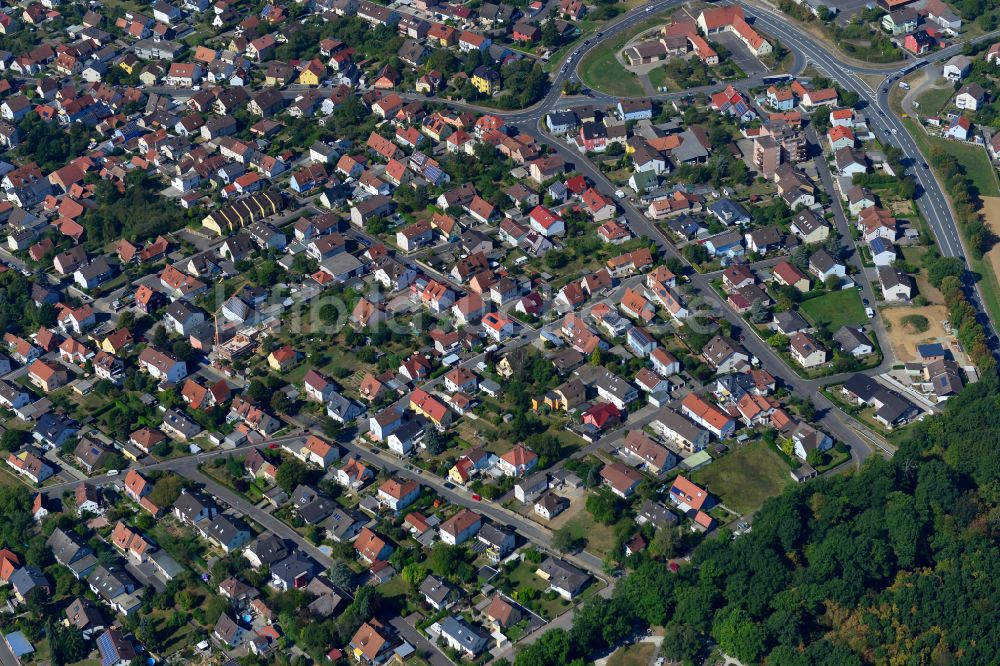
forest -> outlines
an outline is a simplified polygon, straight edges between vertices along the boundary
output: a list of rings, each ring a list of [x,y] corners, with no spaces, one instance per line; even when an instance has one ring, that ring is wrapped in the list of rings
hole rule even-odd
[[[587,603],[576,613],[570,630],[554,629],[516,655],[516,666],[582,665],[592,656],[651,626],[665,627],[662,654],[687,664],[699,663],[715,647],[747,664],[816,665],[995,663],[999,653],[1000,555],[996,541],[1000,533],[1000,459],[995,438],[1000,429],[1000,394],[996,374],[990,373],[948,402],[945,411],[918,424],[890,461],[873,456],[858,473],[796,485],[766,503],[756,517],[752,532],[736,539],[707,539],[694,550],[691,563],[674,574],[661,562],[640,555],[632,557],[632,571],[617,583],[612,599]]]

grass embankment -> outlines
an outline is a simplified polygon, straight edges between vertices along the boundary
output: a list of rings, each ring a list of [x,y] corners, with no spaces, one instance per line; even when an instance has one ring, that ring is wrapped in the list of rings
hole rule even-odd
[[[1000,187],[994,167],[985,149],[981,147],[951,141],[928,135],[918,123],[910,118],[903,121],[924,157],[928,156],[932,148],[939,147],[957,160],[963,168],[966,175],[977,189],[980,197],[1000,197]],[[971,269],[980,276],[979,286],[987,313],[994,324],[1000,322],[1000,285],[997,274],[990,261],[967,256]]]
[[[647,30],[664,22],[663,16],[640,22],[637,26],[613,38],[603,41],[585,56],[580,64],[579,74],[583,83],[591,88],[611,95],[636,97],[644,95],[644,89],[637,76],[627,70],[615,55],[634,37]]]

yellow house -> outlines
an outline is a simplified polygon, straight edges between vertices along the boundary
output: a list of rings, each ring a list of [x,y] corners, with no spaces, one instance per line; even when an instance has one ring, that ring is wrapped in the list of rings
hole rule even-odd
[[[471,81],[472,85],[481,93],[489,95],[495,94],[501,90],[501,79],[499,73],[495,70],[486,66],[480,66],[475,69]]]
[[[306,64],[299,76],[299,83],[305,85],[318,86],[323,78],[326,74],[326,68],[321,61],[315,59]]]
[[[472,475],[473,464],[466,456],[458,460],[449,470],[448,476],[450,481],[458,485],[463,485],[469,481]]]
[[[130,59],[126,58],[119,62],[119,67],[131,75],[135,66],[136,62]]]
[[[290,345],[286,345],[268,354],[267,362],[273,371],[282,372],[295,365],[298,360],[298,354]]]

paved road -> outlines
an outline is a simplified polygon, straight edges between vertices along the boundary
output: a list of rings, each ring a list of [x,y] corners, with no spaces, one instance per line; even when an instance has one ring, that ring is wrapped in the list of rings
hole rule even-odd
[[[331,568],[335,560],[315,546],[311,542],[281,520],[257,507],[247,500],[200,471],[196,462],[186,460],[174,468],[174,472],[205,487],[205,489],[215,497],[261,525],[269,531],[282,538],[293,542],[325,569]]]
[[[858,93],[863,103],[872,128],[883,142],[899,147],[909,161],[907,172],[915,177],[919,186],[916,201],[921,212],[931,228],[943,256],[960,258],[967,263],[967,256],[950,203],[941,185],[929,169],[923,167],[927,156],[922,156],[915,142],[900,118],[893,113],[889,103],[889,93],[899,74],[891,76],[876,90],[858,75],[884,70],[857,69],[847,66],[815,40],[792,26],[782,16],[756,6],[753,10],[758,24],[764,32],[777,36],[790,48],[807,53],[810,61],[846,89]],[[991,340],[995,344],[994,328],[986,317],[979,288],[974,284],[969,270],[966,285],[970,298],[977,310]],[[963,47],[958,44],[915,61],[907,67],[932,67],[960,52]],[[973,40],[977,42],[997,36],[995,32]]]

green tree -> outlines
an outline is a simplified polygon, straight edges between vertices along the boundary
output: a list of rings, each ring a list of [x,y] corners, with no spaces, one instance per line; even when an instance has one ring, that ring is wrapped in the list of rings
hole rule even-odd
[[[166,474],[157,479],[154,483],[149,496],[150,501],[155,505],[162,508],[171,506],[178,497],[185,483],[182,478],[173,474]]]
[[[328,574],[331,582],[338,587],[347,590],[353,590],[356,576],[347,564],[341,560],[336,560],[332,566]]]
[[[686,665],[700,663],[700,659],[705,649],[703,641],[697,630],[689,624],[681,622],[671,622],[665,626],[661,648],[661,654],[671,660],[679,661]]]
[[[20,546],[24,543],[24,535],[28,533],[28,529],[32,521],[32,501],[31,496],[27,489],[21,486],[0,485],[0,548],[10,548],[20,550]]]
[[[574,530],[567,526],[563,526],[554,532],[552,538],[552,546],[559,551],[566,553],[578,551],[581,546],[582,540],[575,534]]]
[[[276,472],[275,479],[277,483],[285,492],[290,493],[298,486],[306,482],[309,475],[309,470],[303,463],[294,458],[288,458],[280,464]]]
[[[588,495],[585,505],[587,510],[597,522],[607,525],[614,523],[620,518],[621,510],[620,500],[609,491],[603,490]]]

